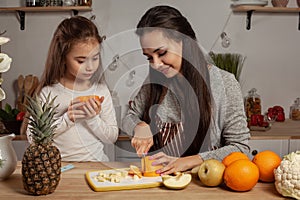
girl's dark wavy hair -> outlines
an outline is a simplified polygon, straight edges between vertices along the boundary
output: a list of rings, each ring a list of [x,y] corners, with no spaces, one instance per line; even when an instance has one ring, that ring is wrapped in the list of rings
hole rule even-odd
[[[137,26],[136,34],[140,37],[146,33],[155,30],[161,30],[164,36],[178,42],[182,41],[183,47],[182,52],[182,62],[181,73],[188,82],[190,86],[183,85],[178,81],[178,77],[168,79],[161,73],[154,70],[150,67],[149,72],[149,84],[144,84],[143,87],[147,87],[150,94],[149,99],[146,103],[146,108],[142,120],[150,124],[154,124],[156,109],[149,111],[152,106],[161,102],[165,93],[166,86],[163,85],[168,82],[176,86],[174,92],[180,104],[181,108],[183,123],[183,127],[185,139],[182,143],[187,145],[183,151],[182,156],[194,155],[199,153],[201,147],[210,125],[212,113],[212,100],[210,92],[210,85],[208,69],[208,64],[205,59],[204,55],[197,43],[196,35],[187,19],[175,8],[168,6],[157,6],[148,10],[141,18]],[[155,133],[154,133],[154,151],[162,147],[162,145]],[[197,98],[189,98],[194,94]],[[156,127],[151,127],[153,132]]]

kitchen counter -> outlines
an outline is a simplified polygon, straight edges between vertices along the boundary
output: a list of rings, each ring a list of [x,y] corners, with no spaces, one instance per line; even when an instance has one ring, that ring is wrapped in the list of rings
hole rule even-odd
[[[300,139],[300,121],[290,120],[291,119],[287,119],[283,122],[275,122],[269,130],[265,131],[250,131],[251,135],[251,139]],[[130,137],[125,134],[121,132],[121,133],[118,138],[118,141],[126,141],[130,140]],[[16,138],[13,140],[27,140],[27,139],[26,135],[16,135]]]
[[[251,139],[300,139],[300,121],[293,120],[289,119],[287,119],[283,122],[274,122],[269,130],[265,131],[251,131]]]
[[[32,196],[27,194],[23,187],[21,171],[21,164],[19,161],[17,168],[13,174],[6,180],[0,182],[0,199],[12,199],[16,200],[23,199],[63,199],[65,200],[70,199],[75,200],[98,199],[121,200],[160,199],[195,199],[207,199],[211,200],[224,198],[229,199],[246,200],[261,199],[265,200],[270,199],[284,199],[276,190],[273,183],[259,183],[251,190],[247,192],[234,192],[227,189],[223,186],[217,187],[206,187],[201,185],[200,181],[195,179],[183,190],[169,190],[162,186],[161,187],[133,190],[114,191],[100,192],[95,192],[90,188],[85,179],[85,173],[90,170],[94,170],[129,167],[130,163],[121,162],[93,163],[89,162],[83,163],[76,163],[72,162],[75,168],[62,173],[60,182],[54,193],[44,196]],[[63,161],[62,166],[69,164],[64,162]]]

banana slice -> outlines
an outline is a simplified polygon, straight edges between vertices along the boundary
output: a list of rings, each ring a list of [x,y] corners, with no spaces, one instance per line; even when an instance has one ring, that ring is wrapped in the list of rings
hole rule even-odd
[[[191,182],[192,178],[191,174],[187,174],[181,173],[181,174],[174,176],[168,177],[167,175],[164,179],[163,177],[163,183],[167,188],[174,189],[182,189],[184,188]]]

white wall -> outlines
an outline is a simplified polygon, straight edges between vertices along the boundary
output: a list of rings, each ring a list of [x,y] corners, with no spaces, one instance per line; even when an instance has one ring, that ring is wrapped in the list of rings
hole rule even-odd
[[[80,12],[80,14],[89,17],[95,13],[96,21],[101,33],[107,36],[107,40],[104,46],[104,53],[103,62],[106,67],[116,53],[121,55],[118,68],[114,71],[107,70],[106,77],[110,87],[119,91],[121,99],[121,104],[125,104],[146,75],[146,60],[140,54],[138,48],[138,42],[131,34],[142,14],[149,8],[158,4],[167,4],[177,7],[189,20],[192,24],[200,42],[208,51],[240,53],[247,56],[241,76],[242,95],[247,96],[247,91],[255,86],[262,98],[263,111],[266,111],[269,106],[280,105],[284,107],[287,117],[291,105],[296,97],[300,97],[300,91],[298,82],[300,73],[300,44],[300,32],[297,28],[298,24],[298,13],[254,13],[252,19],[251,30],[246,30],[246,13],[232,13],[230,6],[231,1],[209,0],[167,0],[163,1],[155,0],[93,0],[93,12]],[[7,94],[7,99],[3,102],[14,103],[16,96],[16,80],[19,74],[30,74],[41,75],[49,44],[54,30],[61,20],[70,16],[71,12],[64,13],[60,12],[26,13],[25,30],[21,32],[16,12],[0,12],[0,32],[7,30],[6,36],[11,38],[11,42],[2,46],[2,51],[10,55],[14,59],[11,69],[3,75],[4,80],[3,87]],[[219,36],[223,28],[232,40],[232,44],[228,49],[221,48]],[[126,67],[136,70],[135,83],[132,87],[125,86],[129,71]],[[0,0],[0,7],[19,6],[22,1],[18,0]],[[296,2],[290,1],[288,7],[296,7]]]

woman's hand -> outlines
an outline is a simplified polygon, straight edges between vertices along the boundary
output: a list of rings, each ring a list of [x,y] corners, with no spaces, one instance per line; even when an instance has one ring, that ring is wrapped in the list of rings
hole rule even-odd
[[[135,127],[134,132],[134,136],[131,141],[132,146],[135,148],[138,155],[140,157],[143,155],[141,154],[147,153],[150,149],[153,144],[153,136],[149,125],[144,122],[141,122]]]
[[[156,165],[164,165],[164,167],[157,171],[157,173],[164,174],[170,174],[178,172],[183,172],[188,170],[194,167],[199,165],[203,162],[202,158],[198,155],[183,157],[180,158],[176,157],[169,156],[162,152],[160,152],[156,154],[151,156],[150,159],[155,159],[155,161],[151,164]]]

